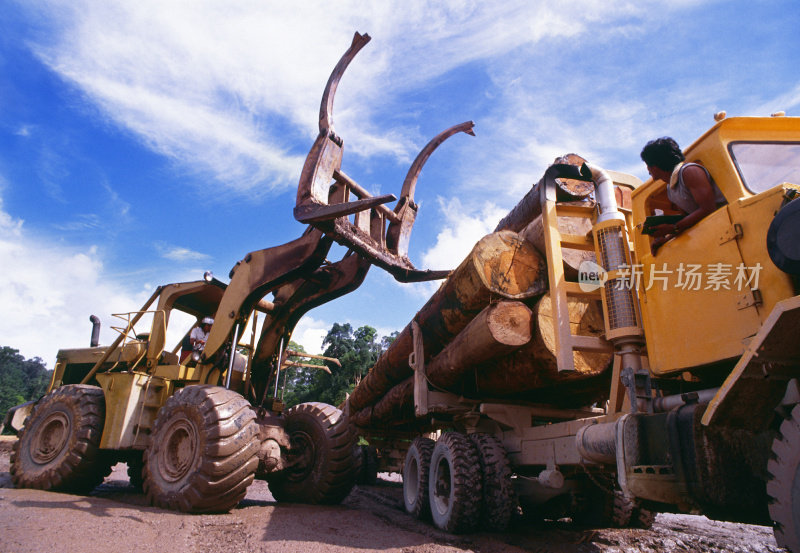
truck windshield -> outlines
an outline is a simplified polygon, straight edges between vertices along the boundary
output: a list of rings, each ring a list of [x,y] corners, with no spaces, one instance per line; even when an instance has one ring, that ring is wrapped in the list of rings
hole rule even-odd
[[[760,193],[782,183],[800,184],[800,143],[792,143],[739,142],[730,144],[730,152],[744,184],[748,190],[754,193]]]

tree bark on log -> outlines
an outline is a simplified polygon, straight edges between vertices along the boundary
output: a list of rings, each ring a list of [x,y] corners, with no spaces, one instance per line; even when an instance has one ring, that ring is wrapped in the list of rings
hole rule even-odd
[[[477,316],[449,343],[447,347],[427,364],[425,370],[428,381],[438,389],[451,389],[458,384],[467,370],[472,366],[498,356],[507,354],[529,342],[532,335],[532,312],[526,305],[517,301],[505,301],[488,306]],[[378,424],[395,423],[414,419],[414,377],[411,376],[393,388],[372,406],[351,415],[353,421],[360,426],[373,426]]]
[[[479,241],[467,257],[414,317],[422,332],[426,361],[439,353],[475,316],[495,299],[524,299],[536,297],[545,293],[547,272],[545,262],[532,245],[513,232],[504,231],[488,235]],[[410,323],[402,331],[350,396],[351,409],[355,412],[375,403],[394,386],[412,374],[407,358],[413,349]]]
[[[596,262],[595,252],[568,248],[562,248],[562,256],[564,263],[564,273],[567,280],[577,281],[580,265],[585,261]],[[590,219],[583,217],[561,216],[558,220],[558,230],[563,234],[568,234],[584,236],[592,232],[592,223]],[[532,243],[539,253],[546,256],[546,249],[542,216],[538,216],[519,233],[522,237]],[[568,205],[592,205],[592,203],[584,202],[569,202]]]
[[[555,338],[552,321],[552,304],[548,293],[536,304],[534,337],[529,343],[506,356],[494,358],[478,367],[473,378],[466,378],[462,392],[469,397],[518,398],[528,392],[543,389],[553,390],[553,395],[547,395],[548,399],[569,401],[572,383],[595,379],[607,370],[613,358],[613,353],[596,353],[577,351],[573,353],[575,372],[559,372],[556,360]],[[605,330],[600,302],[569,297],[568,302],[571,334],[585,336],[602,336]]]
[[[541,188],[548,178],[553,178],[551,174],[555,165],[565,165],[581,166],[586,160],[576,154],[567,154],[556,159],[552,165],[546,170],[544,175],[505,217],[496,226],[495,231],[508,230],[519,232],[537,217],[541,215]],[[588,198],[594,190],[594,184],[590,182],[572,179],[560,178],[555,178],[557,198],[560,201],[572,201]]]

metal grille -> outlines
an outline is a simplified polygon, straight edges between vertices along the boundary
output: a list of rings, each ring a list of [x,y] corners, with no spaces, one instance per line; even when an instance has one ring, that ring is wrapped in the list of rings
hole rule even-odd
[[[605,285],[604,290],[608,314],[608,325],[611,330],[629,327],[638,327],[636,309],[633,296],[634,291],[628,288],[629,283],[623,278],[608,281]]]
[[[609,330],[638,326],[635,300],[634,296],[635,292],[626,278],[618,278],[609,281],[605,284],[604,291],[608,315]],[[619,226],[612,226],[600,229],[597,233],[598,244],[604,269],[609,272],[614,271],[626,266],[630,269],[630,264],[626,236],[622,221]]]
[[[617,270],[620,266],[628,264],[626,241],[621,227],[608,227],[599,230],[597,234],[598,243],[602,258],[602,263],[605,270],[610,271]]]

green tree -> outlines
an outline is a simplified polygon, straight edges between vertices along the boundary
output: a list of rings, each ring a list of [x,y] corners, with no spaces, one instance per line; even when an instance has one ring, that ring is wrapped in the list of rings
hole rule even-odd
[[[375,363],[384,349],[384,344],[390,344],[394,336],[379,339],[376,329],[366,325],[354,330],[349,323],[334,323],[323,342],[325,349],[322,355],[339,359],[341,367],[329,362],[325,362],[331,374],[321,370],[303,368],[288,375],[285,398],[287,406],[309,401],[319,401],[339,406]]]
[[[46,391],[49,384],[52,372],[47,369],[42,359],[38,357],[31,359],[26,359],[15,349],[3,345],[0,349],[0,420],[4,417],[6,412],[13,406],[41,397]]]
[[[284,393],[283,400],[288,407],[304,402],[303,398],[309,396],[313,385],[315,376],[321,370],[307,367],[288,367],[285,371],[282,377],[282,385],[284,385]],[[289,356],[290,361],[314,365],[324,366],[321,360],[295,356]],[[290,340],[288,349],[303,353],[305,353],[304,347]]]

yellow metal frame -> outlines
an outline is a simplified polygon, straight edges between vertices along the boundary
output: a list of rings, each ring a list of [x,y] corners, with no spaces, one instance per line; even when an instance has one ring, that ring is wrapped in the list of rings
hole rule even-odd
[[[552,320],[554,328],[554,337],[558,371],[575,371],[573,351],[608,352],[614,350],[607,340],[595,337],[577,336],[571,333],[568,305],[568,296],[597,300],[601,299],[600,289],[588,292],[581,289],[577,282],[571,282],[566,280],[562,263],[551,261],[563,259],[562,247],[593,251],[595,248],[592,235],[578,236],[560,233],[558,226],[558,216],[594,218],[596,206],[558,205],[554,184],[546,179],[540,188],[542,212],[542,222],[548,270],[549,291],[553,312]]]
[[[645,275],[665,270],[672,272],[665,283],[655,285],[649,290],[642,288],[639,295],[651,369],[654,375],[670,375],[727,360],[731,362],[745,354],[747,346],[778,302],[795,294],[790,277],[776,268],[769,258],[765,247],[767,230],[780,204],[785,187],[800,188],[796,185],[779,186],[756,195],[745,187],[729,151],[729,144],[741,141],[800,142],[800,117],[744,117],[721,120],[685,150],[686,161],[700,163],[707,168],[728,201],[728,205],[719,209],[662,246],[654,257],[650,251],[651,238],[638,231],[647,216],[652,214],[654,199],[664,193],[664,183],[649,180],[633,192],[634,249]],[[747,289],[737,290],[733,283],[739,265],[749,269],[761,265],[757,294]],[[700,266],[704,272],[701,290],[680,289],[677,270],[690,265]],[[731,267],[730,289],[707,288],[706,274],[713,266]]]

